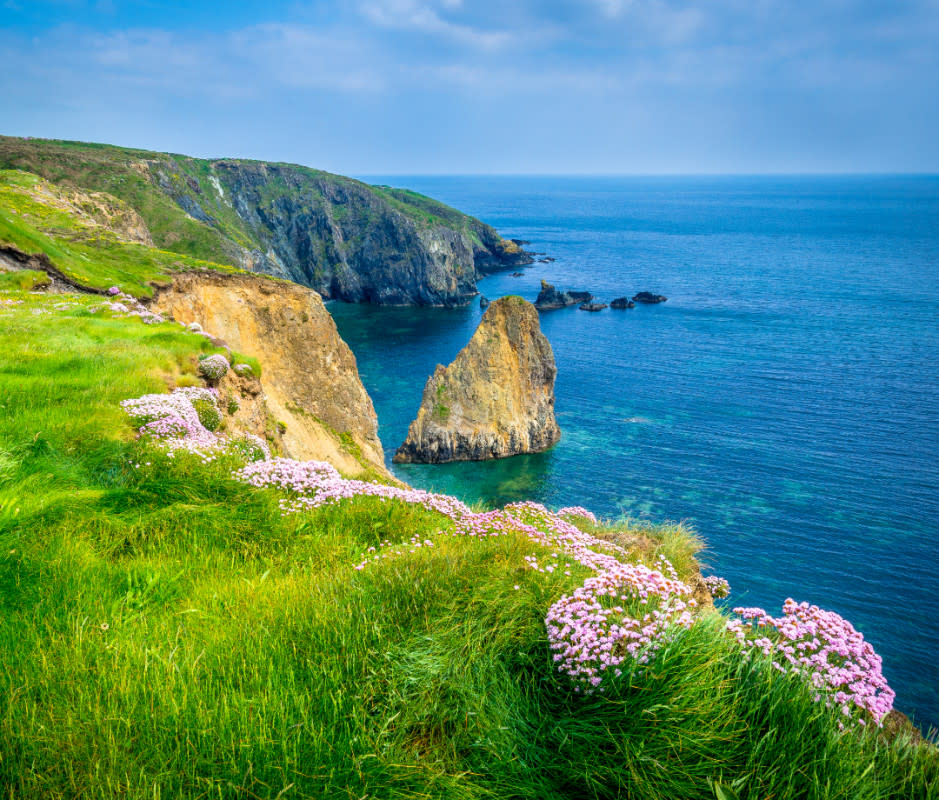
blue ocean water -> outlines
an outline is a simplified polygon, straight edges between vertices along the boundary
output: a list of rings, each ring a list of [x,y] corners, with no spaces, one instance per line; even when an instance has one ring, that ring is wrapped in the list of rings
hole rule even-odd
[[[500,273],[479,283],[490,300],[509,293],[535,300],[542,277],[562,288],[589,290],[605,301],[646,289],[669,297],[662,305],[589,313],[573,308],[542,314],[541,323],[557,360],[556,407],[563,440],[548,453],[483,463],[393,468],[408,483],[494,504],[530,497],[553,507],[579,503],[604,516],[689,521],[710,545],[706,561],[733,586],[733,604],[759,605],[775,613],[787,596],[816,603],[850,618],[883,656],[885,673],[898,694],[897,706],[925,727],[939,725],[939,326],[939,177],[649,178],[370,177],[368,179],[421,191],[487,221],[506,236],[525,239],[557,261],[527,267],[522,278]],[[330,303],[341,333],[357,356],[361,376],[376,405],[383,444],[389,460],[418,409],[424,384],[437,363],[448,364],[468,340],[482,316],[477,304],[457,310],[370,307]]]

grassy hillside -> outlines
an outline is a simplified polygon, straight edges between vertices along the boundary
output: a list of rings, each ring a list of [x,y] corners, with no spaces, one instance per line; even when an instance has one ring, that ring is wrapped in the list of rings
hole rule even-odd
[[[240,233],[238,224],[230,224],[219,229],[189,217],[170,197],[153,184],[146,163],[152,159],[163,161],[168,169],[183,184],[189,171],[200,171],[195,160],[182,157],[98,144],[8,137],[0,137],[0,168],[27,171],[63,186],[108,193],[126,203],[141,215],[149,228],[156,246],[174,253],[224,264],[234,264],[235,251],[228,237]],[[240,234],[239,239],[246,244],[251,244],[247,238]]]
[[[350,190],[371,195],[392,207],[420,227],[440,226],[464,233],[480,244],[479,232],[488,226],[442,203],[412,191],[369,186],[353,179],[297,165],[230,159],[215,161],[101,144],[0,136],[0,169],[13,169],[33,173],[62,186],[109,193],[137,211],[146,223],[157,247],[174,253],[223,264],[240,264],[239,248],[266,251],[268,246],[235,210],[219,180],[225,178],[225,167],[241,165],[264,169],[271,182],[263,188],[263,199],[267,210],[276,210],[278,195],[301,195],[319,204],[331,204],[334,194],[341,196]],[[492,240],[509,248],[515,247],[492,233]]]
[[[197,356],[212,351],[207,340],[171,324],[149,325],[96,309],[96,298],[0,292],[0,774],[0,797],[17,797],[677,798],[909,798],[930,796],[939,773],[936,751],[901,740],[887,745],[876,729],[839,731],[839,714],[814,701],[804,682],[777,674],[766,659],[743,660],[720,615],[711,613],[667,641],[649,665],[629,668],[601,694],[586,697],[555,665],[543,622],[551,604],[580,586],[590,571],[576,562],[559,569],[532,569],[532,559],[561,564],[517,524],[477,536],[424,505],[362,496],[285,517],[279,489],[256,489],[232,478],[236,457],[174,456],[138,442],[119,401],[195,381]],[[603,527],[579,518],[580,529],[624,544],[632,561],[654,565],[666,555],[686,580],[694,571],[695,538],[681,528]],[[387,556],[372,562],[370,547]]]
[[[114,285],[139,297],[152,296],[152,283],[167,279],[174,271],[207,269],[228,270],[232,268],[125,240],[108,228],[96,222],[92,216],[79,213],[71,202],[69,195],[58,186],[29,173],[15,170],[0,170],[0,244],[9,243],[26,253],[44,253],[69,280],[84,286],[103,290]]]

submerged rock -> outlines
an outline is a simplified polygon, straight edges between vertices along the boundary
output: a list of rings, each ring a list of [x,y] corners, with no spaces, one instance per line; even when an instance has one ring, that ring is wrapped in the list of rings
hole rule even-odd
[[[631,300],[645,304],[655,304],[665,302],[667,297],[644,291],[642,291],[633,296]]]
[[[471,340],[448,367],[438,366],[426,384],[417,418],[411,423],[406,440],[394,455],[394,462],[441,463],[462,460],[484,460],[546,450],[558,441],[561,435],[554,413],[555,360],[550,344],[540,330],[538,315],[533,306],[522,298],[511,296],[493,301]]]
[[[604,303],[589,302],[585,302],[578,307],[582,310],[593,312],[598,312],[608,307],[608,305]]]
[[[554,286],[542,279],[541,284],[541,290],[535,302],[535,308],[542,311],[553,310],[577,304],[588,303],[593,299],[593,295],[588,292],[568,291],[558,291]]]
[[[634,302],[626,297],[622,297],[611,300],[610,307],[614,309],[630,309],[635,307],[635,302]]]

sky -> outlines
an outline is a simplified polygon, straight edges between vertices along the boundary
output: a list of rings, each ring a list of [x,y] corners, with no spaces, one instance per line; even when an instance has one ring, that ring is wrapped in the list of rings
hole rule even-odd
[[[651,174],[939,172],[939,0],[603,0],[285,0],[206,2],[175,0],[0,0],[0,133],[103,142],[205,157],[237,157],[296,162],[345,174]]]

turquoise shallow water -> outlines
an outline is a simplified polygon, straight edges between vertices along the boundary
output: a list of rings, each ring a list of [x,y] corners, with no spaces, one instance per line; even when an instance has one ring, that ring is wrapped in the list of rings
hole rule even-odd
[[[558,260],[528,268],[520,279],[504,273],[480,282],[488,298],[517,293],[534,301],[542,276],[561,288],[588,289],[604,301],[644,289],[669,296],[664,305],[592,314],[574,308],[542,314],[542,329],[553,345],[558,368],[556,409],[564,438],[548,453],[485,463],[394,467],[411,484],[497,504],[528,497],[552,506],[581,504],[604,516],[689,520],[709,543],[708,561],[733,587],[732,601],[777,611],[787,595],[836,610],[857,625],[884,658],[886,675],[899,694],[897,705],[925,726],[939,725],[939,572],[939,177],[657,178],[397,178],[368,178],[421,191],[473,214]],[[416,413],[424,383],[437,363],[449,363],[471,335],[482,315],[476,304],[457,310],[370,307],[332,303],[329,307],[354,354],[379,416],[381,440],[390,459]]]

